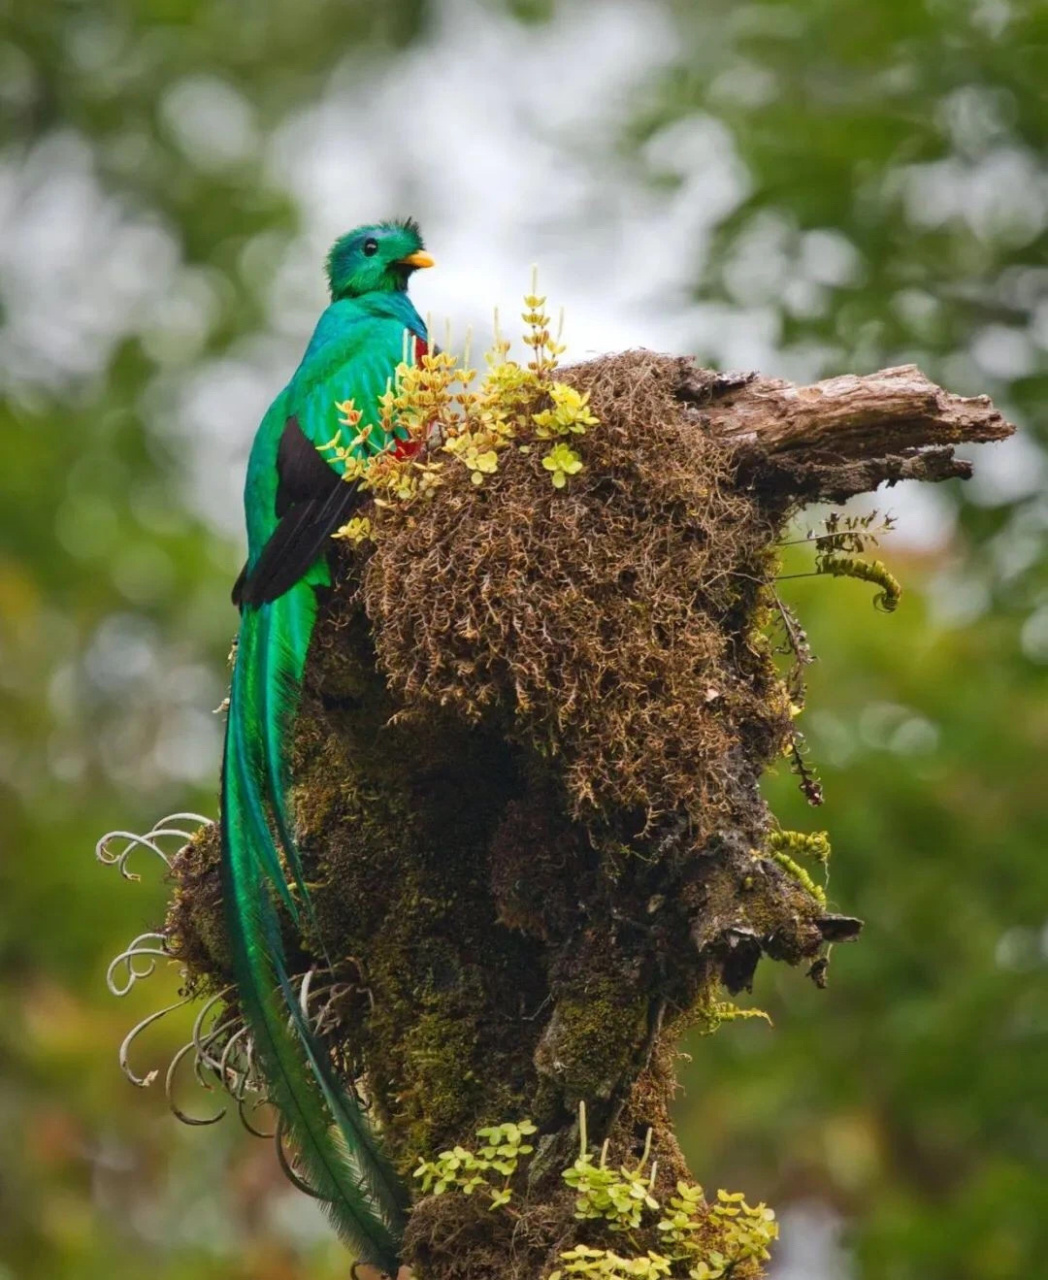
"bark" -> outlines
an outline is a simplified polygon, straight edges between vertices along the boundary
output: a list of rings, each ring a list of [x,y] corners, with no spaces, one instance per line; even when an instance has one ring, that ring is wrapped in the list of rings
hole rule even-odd
[[[738,443],[742,465],[753,467],[765,484],[803,500],[836,502],[905,479],[932,481],[971,477],[972,462],[954,457],[954,445],[1000,441],[1015,431],[986,396],[960,397],[935,386],[915,365],[898,366],[867,375],[844,375],[803,387],[754,374],[715,374],[683,363],[680,393],[715,436]]]

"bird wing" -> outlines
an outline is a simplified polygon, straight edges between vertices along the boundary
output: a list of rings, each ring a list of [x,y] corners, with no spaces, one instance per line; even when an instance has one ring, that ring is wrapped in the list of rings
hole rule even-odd
[[[233,590],[233,600],[239,607],[260,605],[276,599],[305,575],[326,546],[331,535],[347,521],[365,497],[356,482],[346,483],[305,435],[296,416],[287,420],[279,445],[277,464],[279,478],[275,506],[278,523],[254,565],[243,570]]]
[[[308,393],[300,412],[288,417],[278,446],[275,512],[278,522],[255,562],[245,567],[233,588],[233,602],[240,607],[263,604],[280,596],[304,575],[327,547],[329,539],[361,506],[366,496],[357,483],[343,481],[337,469],[318,452],[318,446],[330,437],[335,404],[349,399],[361,413],[360,429],[375,425],[379,418],[379,401],[404,350],[404,327],[393,320],[371,321],[369,340],[355,360],[348,361]],[[418,334],[410,333],[416,360],[426,351],[425,341]]]

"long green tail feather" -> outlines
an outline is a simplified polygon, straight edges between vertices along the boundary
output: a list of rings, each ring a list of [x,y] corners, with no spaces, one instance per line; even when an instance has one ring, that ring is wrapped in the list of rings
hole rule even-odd
[[[266,817],[262,794],[263,779],[269,776],[269,753],[256,711],[276,704],[259,697],[259,679],[267,690],[289,657],[301,667],[301,659],[287,651],[269,607],[245,610],[232,682],[223,774],[222,819],[223,887],[239,997],[274,1104],[278,1107],[306,1178],[325,1204],[337,1229],[359,1256],[395,1273],[397,1251],[408,1195],[380,1151],[362,1109],[337,1079],[325,1048],[310,1027],[290,982],[273,891],[285,902],[292,898]]]
[[[254,719],[264,743],[265,795],[286,860],[312,932],[311,941],[319,949],[330,969],[333,965],[317,919],[287,803],[289,771],[285,745],[290,739],[298,705],[306,659],[317,614],[316,586],[328,581],[327,566],[321,562],[282,596],[258,608],[256,624],[260,631],[256,652],[260,667],[254,684]],[[293,909],[293,918],[300,923],[299,913]],[[286,881],[277,887],[283,896]]]
[[[308,646],[316,616],[316,595],[309,579],[304,579],[277,599],[249,613],[259,633],[255,649],[256,669],[247,674],[252,687],[250,716],[262,743],[265,772],[265,793],[299,898],[319,939],[319,933],[287,805],[288,766],[285,747],[297,705]],[[298,920],[297,904],[292,907],[294,919]]]
[[[288,764],[285,745],[290,739],[292,722],[298,703],[306,657],[317,611],[315,586],[326,577],[326,566],[316,566],[309,575],[277,599],[251,611],[252,662],[245,674],[248,707],[241,719],[262,744],[265,777],[262,789],[267,807],[276,828],[278,843],[268,842],[266,872],[296,924],[301,924],[300,912],[304,910],[312,930],[312,940],[331,966],[304,874],[303,866],[287,804]],[[276,849],[282,848],[298,897],[293,897]],[[241,647],[246,636],[242,626]]]
[[[227,762],[231,746],[237,745],[240,760],[258,762],[260,754],[256,745],[261,741],[261,728],[258,718],[259,709],[265,706],[267,678],[266,661],[269,622],[267,610],[245,612],[238,637],[227,719],[226,745],[225,749]],[[298,922],[299,908],[287,882],[276,845],[271,836],[254,850],[270,883],[277,893],[294,921]],[[244,790],[240,800],[258,811],[251,816],[258,825],[266,826],[263,803],[262,772],[258,770],[255,782]],[[227,780],[223,775],[223,799],[227,788]]]

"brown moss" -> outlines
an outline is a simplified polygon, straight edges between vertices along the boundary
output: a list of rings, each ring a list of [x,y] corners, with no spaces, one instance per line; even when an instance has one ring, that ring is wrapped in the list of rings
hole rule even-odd
[[[504,452],[498,474],[481,488],[465,483],[446,483],[429,502],[383,512],[379,543],[366,568],[364,594],[380,660],[399,696],[410,706],[450,705],[475,722],[499,709],[514,740],[559,758],[557,767],[577,816],[636,811],[646,823],[665,813],[685,811],[700,834],[737,819],[739,771],[754,780],[761,764],[780,748],[789,730],[788,710],[769,657],[746,625],[773,570],[774,521],[752,496],[732,487],[732,453],[703,432],[677,399],[679,363],[637,351],[570,369],[563,376],[589,395],[601,425],[575,443],[586,467],[561,493],[552,488],[539,453]]]
[[[564,813],[563,797],[541,777],[528,786],[523,796],[508,803],[491,843],[491,883],[500,923],[547,942],[565,938],[577,923],[579,898],[591,895],[597,874],[597,861],[585,839]]]
[[[524,1205],[512,1214],[489,1211],[482,1199],[458,1195],[430,1196],[420,1201],[412,1214],[405,1240],[404,1255],[417,1277],[438,1276],[456,1280],[532,1280],[556,1267],[560,1249],[568,1246],[579,1227],[574,1218],[574,1196],[563,1186],[548,1199]]]
[[[683,1028],[681,1019],[674,1024],[658,1028],[646,1064],[632,1084],[616,1122],[616,1131],[623,1148],[620,1155],[622,1163],[635,1163],[645,1147],[648,1130],[652,1132],[652,1150],[657,1152],[660,1195],[665,1197],[672,1193],[678,1181],[690,1179],[689,1170],[673,1129],[670,1106],[678,1087],[675,1072],[676,1046]]]

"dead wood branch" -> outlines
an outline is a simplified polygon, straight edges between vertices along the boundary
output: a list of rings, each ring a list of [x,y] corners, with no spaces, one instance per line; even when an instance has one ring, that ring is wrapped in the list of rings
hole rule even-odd
[[[695,416],[715,437],[739,442],[744,470],[762,485],[804,500],[838,501],[904,479],[931,481],[969,477],[972,463],[954,456],[954,445],[1003,440],[1015,431],[986,396],[964,397],[942,390],[911,364],[864,375],[844,375],[806,386],[753,374],[714,374],[683,360],[679,398],[692,405]]]

